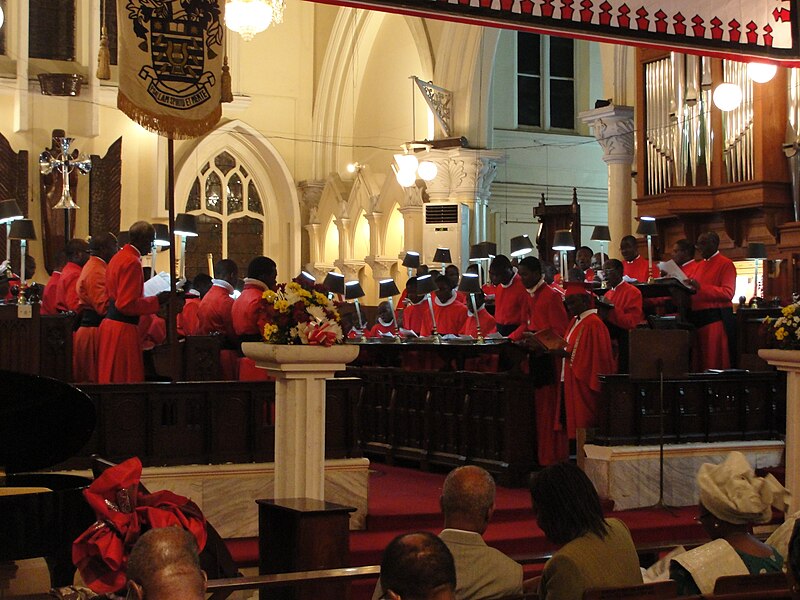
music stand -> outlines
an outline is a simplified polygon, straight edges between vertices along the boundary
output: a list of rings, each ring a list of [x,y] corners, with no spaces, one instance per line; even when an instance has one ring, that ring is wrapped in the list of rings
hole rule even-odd
[[[683,377],[687,373],[689,365],[689,332],[685,330],[671,330],[635,329],[630,331],[629,340],[630,371],[629,376],[631,381],[641,381],[657,379],[659,384],[659,500],[653,507],[663,508],[669,512],[673,512],[664,502],[664,379],[674,379]]]

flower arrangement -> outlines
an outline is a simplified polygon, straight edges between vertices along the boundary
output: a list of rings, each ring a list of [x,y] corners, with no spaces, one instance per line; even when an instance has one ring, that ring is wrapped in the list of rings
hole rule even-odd
[[[323,287],[319,285],[303,285],[298,279],[287,283],[277,285],[275,290],[267,289],[262,296],[260,311],[259,326],[265,342],[269,344],[310,345],[328,346],[343,343],[343,335],[340,323],[340,315],[335,305],[328,298]]]
[[[782,308],[782,315],[776,319],[768,317],[764,319],[764,324],[768,338],[772,347],[782,349],[800,349],[800,303],[795,303]]]

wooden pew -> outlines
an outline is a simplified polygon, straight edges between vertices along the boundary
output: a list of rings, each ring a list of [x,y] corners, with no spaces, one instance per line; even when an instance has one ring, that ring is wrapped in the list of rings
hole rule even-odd
[[[586,590],[583,596],[583,600],[669,600],[677,597],[677,585],[675,581],[667,580],[631,586],[610,588],[597,588]]]

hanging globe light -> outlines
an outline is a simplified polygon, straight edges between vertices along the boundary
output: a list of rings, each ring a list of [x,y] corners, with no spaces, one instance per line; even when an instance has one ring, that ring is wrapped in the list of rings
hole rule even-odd
[[[767,83],[774,77],[777,71],[777,65],[762,63],[752,62],[747,64],[747,74],[755,83]]]
[[[228,0],[225,7],[225,23],[229,29],[240,34],[243,40],[250,41],[258,33],[265,31],[273,21],[274,13],[272,3],[265,0]]]
[[[741,104],[742,100],[742,92],[738,85],[726,82],[721,84],[716,87],[713,93],[713,102],[715,106],[724,112],[733,110]]]
[[[4,15],[3,10],[1,5],[0,8],[0,27],[1,29],[4,22]]]
[[[400,186],[405,188],[412,187],[416,184],[416,171],[409,171],[399,170],[395,169],[395,176],[397,181]]]
[[[420,162],[417,171],[419,177],[425,181],[431,181],[436,178],[438,171],[437,165],[434,162],[425,160]]]
[[[394,159],[398,166],[398,168],[401,172],[406,171],[410,173],[415,173],[419,164],[418,159],[412,154],[403,153],[405,154],[395,154]]]

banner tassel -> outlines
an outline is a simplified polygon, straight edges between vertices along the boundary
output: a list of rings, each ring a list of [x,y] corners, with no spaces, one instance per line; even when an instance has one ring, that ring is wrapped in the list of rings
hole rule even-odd
[[[223,59],[222,73],[221,78],[221,94],[220,103],[232,103],[234,99],[232,92],[232,82],[230,73],[230,69],[228,65],[228,57],[226,53]]]
[[[96,75],[99,80],[110,80],[111,76],[110,71],[110,55],[107,31],[105,25],[101,28],[100,47],[98,53],[98,61]]]

